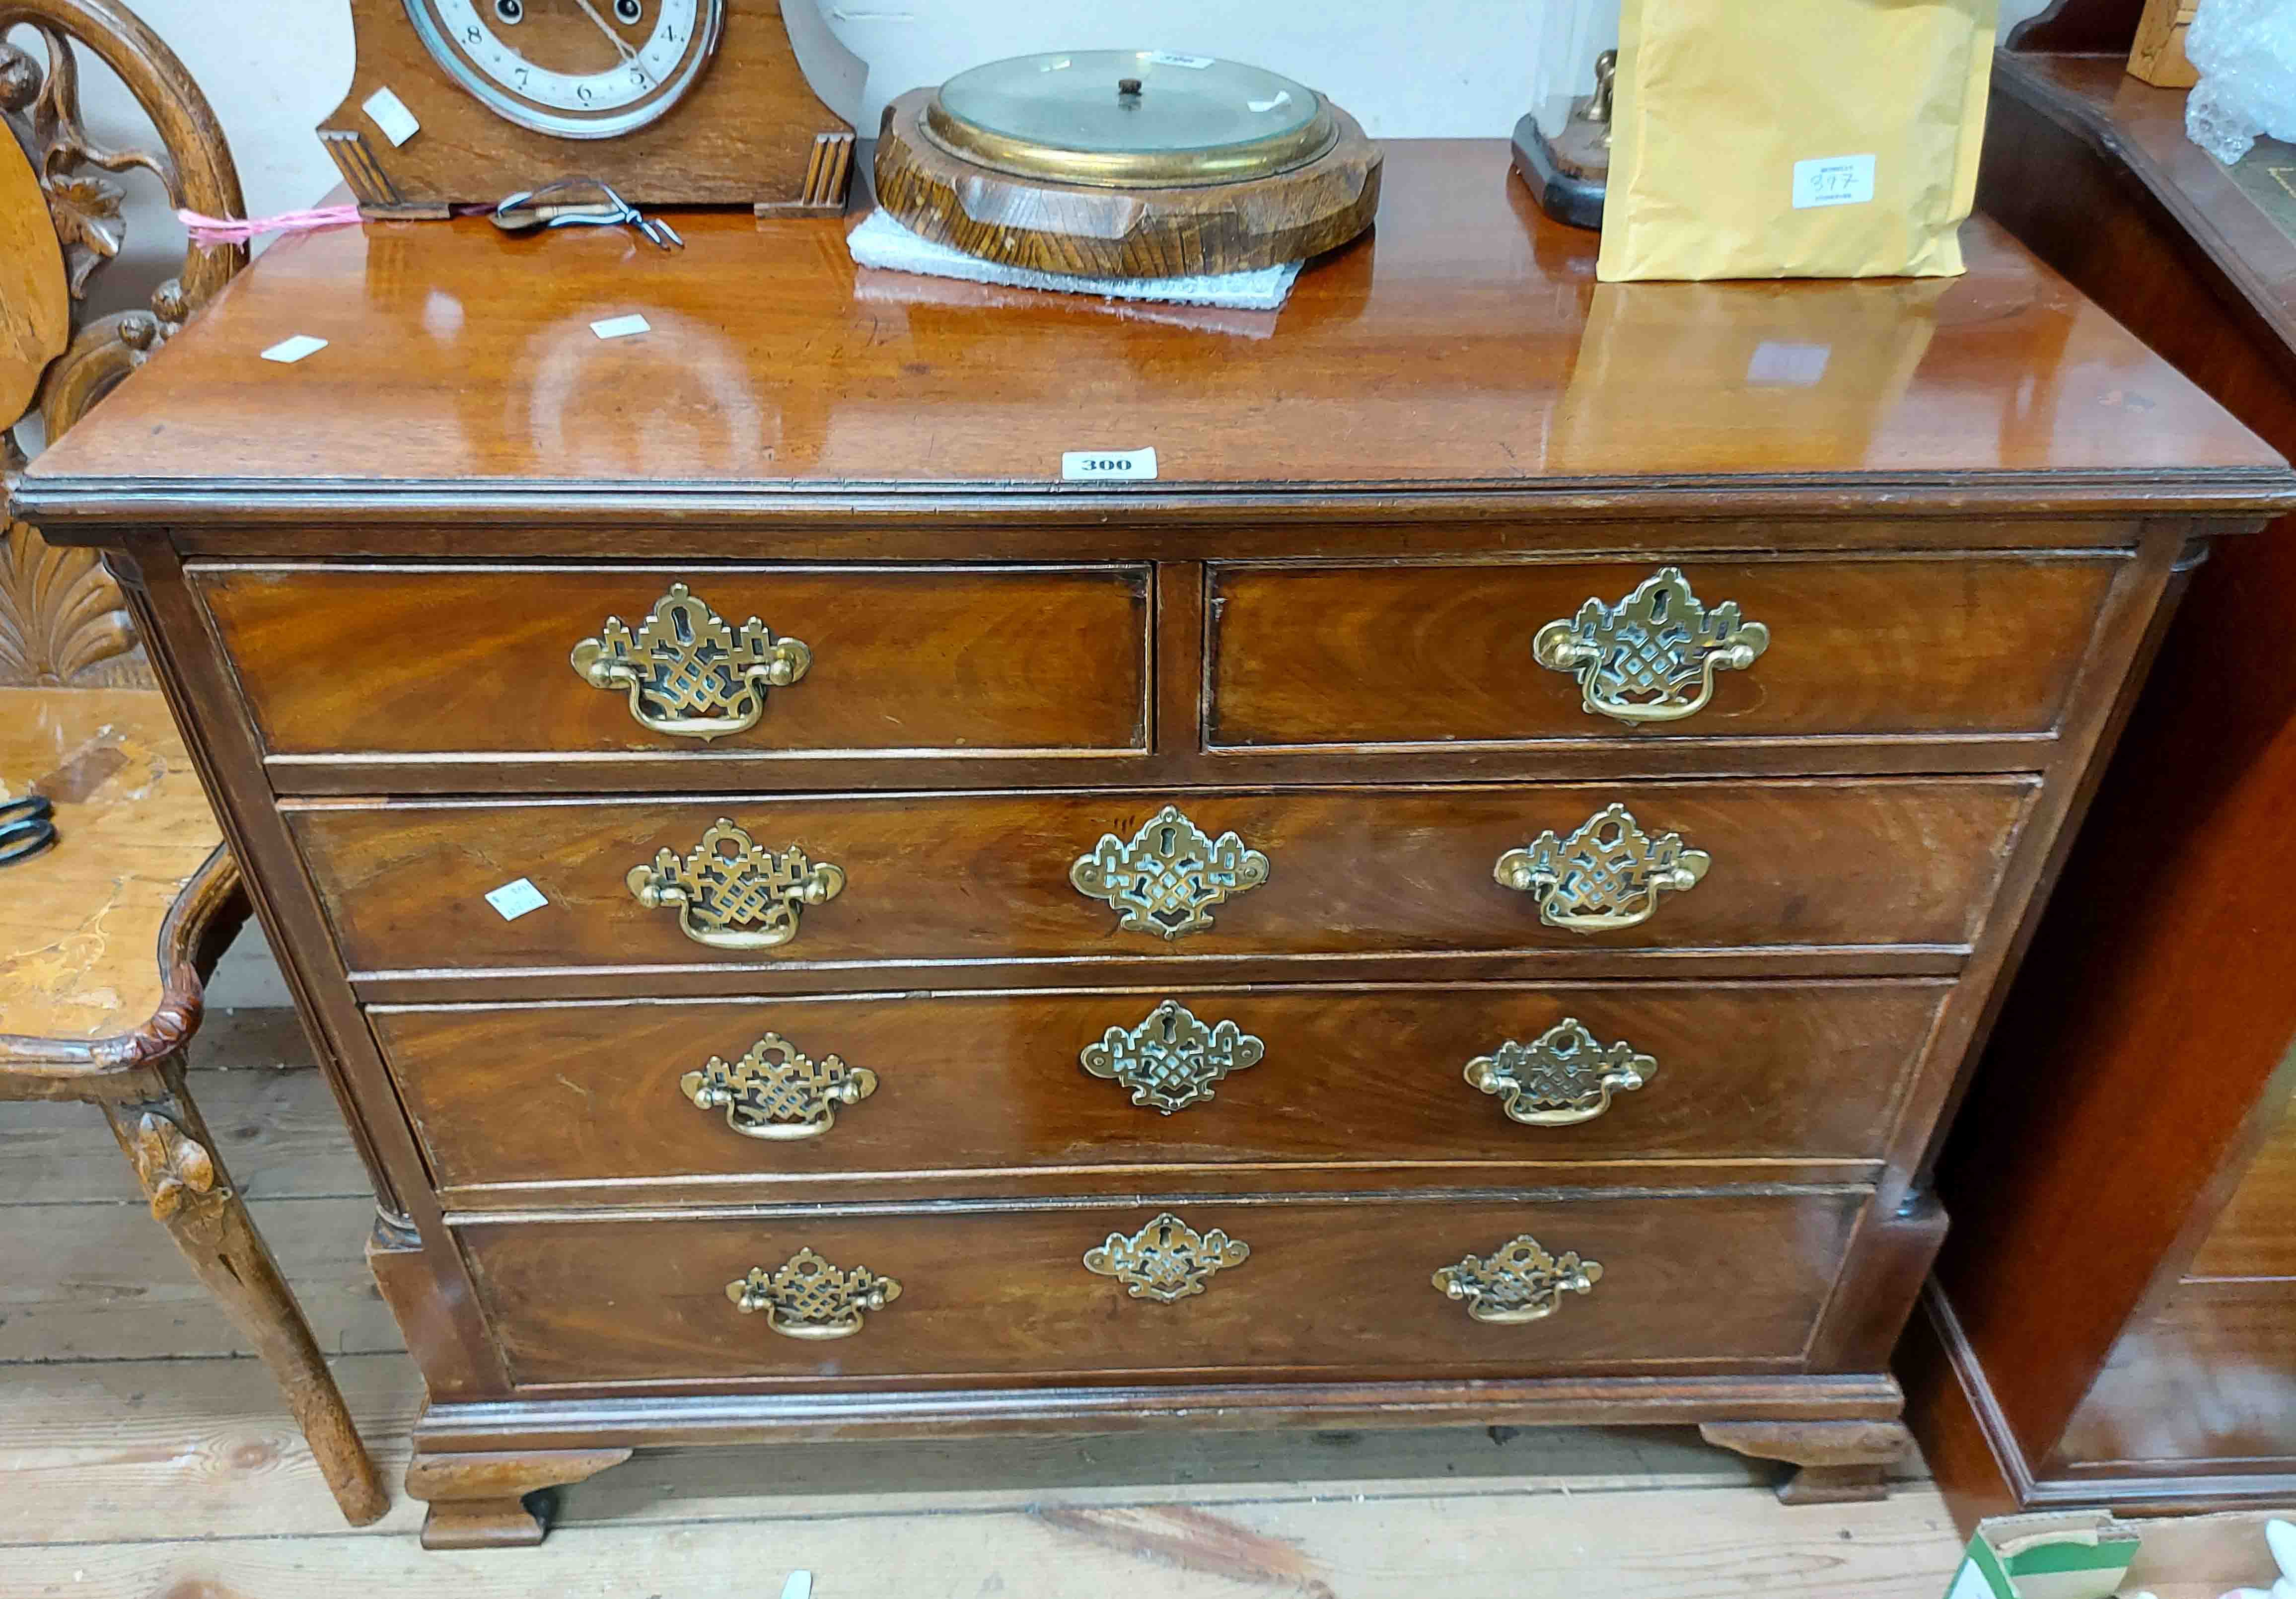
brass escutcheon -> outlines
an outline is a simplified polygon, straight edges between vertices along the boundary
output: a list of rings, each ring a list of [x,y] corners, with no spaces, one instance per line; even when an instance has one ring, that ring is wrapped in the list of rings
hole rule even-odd
[[[1227,1020],[1208,1026],[1178,1003],[1167,999],[1134,1028],[1109,1027],[1101,1039],[1080,1051],[1079,1062],[1091,1076],[1113,1080],[1132,1091],[1131,1103],[1166,1115],[1213,1097],[1213,1086],[1231,1072],[1254,1066],[1265,1054],[1264,1042]]]
[[[1087,1270],[1122,1281],[1129,1297],[1170,1303],[1203,1292],[1208,1280],[1222,1269],[1242,1264],[1250,1255],[1250,1246],[1217,1228],[1200,1234],[1170,1211],[1160,1213],[1133,1234],[1111,1234],[1103,1244],[1086,1251],[1082,1261]]]
[[[1268,857],[1246,846],[1233,830],[1213,840],[1176,807],[1167,805],[1128,841],[1111,832],[1070,866],[1070,882],[1083,895],[1105,902],[1119,912],[1122,930],[1152,933],[1168,941],[1212,926],[1211,908],[1267,881]]]

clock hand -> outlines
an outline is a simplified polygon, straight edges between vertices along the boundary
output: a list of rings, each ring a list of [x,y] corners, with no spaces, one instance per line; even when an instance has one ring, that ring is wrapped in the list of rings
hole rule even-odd
[[[589,0],[575,0],[578,6],[611,41],[626,62],[635,63],[638,60],[637,53],[598,12]]]

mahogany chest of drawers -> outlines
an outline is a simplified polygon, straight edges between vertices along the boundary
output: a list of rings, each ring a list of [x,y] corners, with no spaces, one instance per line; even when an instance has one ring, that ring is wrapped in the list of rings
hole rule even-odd
[[[282,243],[32,473],[22,498],[50,533],[112,551],[379,1189],[373,1263],[430,1389],[410,1479],[437,1546],[538,1538],[522,1493],[580,1479],[648,1444],[1142,1426],[1669,1421],[1796,1468],[1790,1497],[1869,1496],[1904,1440],[1887,1357],[1947,1223],[1926,1191],[1928,1152],[2128,687],[2203,542],[2296,502],[2279,458],[1985,221],[1970,226],[1971,274],[1951,283],[1595,287],[1592,238],[1547,225],[1508,178],[1504,144],[1392,148],[1378,237],[1313,267],[1277,316],[1123,307],[856,272],[833,223],[694,217],[675,258],[602,234],[506,242],[479,224],[378,225]],[[1153,446],[1155,482],[1062,484],[1063,450]],[[331,343],[291,368],[254,356],[297,332]],[[651,332],[607,344],[587,324],[636,310]]]

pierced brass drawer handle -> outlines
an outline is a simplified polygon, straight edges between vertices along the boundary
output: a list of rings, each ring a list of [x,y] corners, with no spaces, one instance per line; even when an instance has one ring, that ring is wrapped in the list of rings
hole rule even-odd
[[[1483,1093],[1498,1096],[1506,1117],[1526,1126],[1566,1127],[1592,1120],[1609,1111],[1614,1093],[1640,1089],[1656,1071],[1657,1062],[1621,1040],[1604,1050],[1593,1033],[1574,1018],[1565,1018],[1527,1046],[1509,1038],[1490,1054],[1470,1060],[1464,1072],[1466,1081]]]
[[[1575,1251],[1554,1257],[1529,1234],[1519,1235],[1487,1259],[1468,1255],[1456,1265],[1435,1271],[1432,1284],[1449,1300],[1464,1302],[1472,1318],[1491,1324],[1518,1324],[1543,1319],[1559,1309],[1565,1293],[1587,1294],[1602,1277],[1604,1270],[1598,1261],[1582,1260]]]
[[[635,898],[646,908],[676,907],[681,930],[693,941],[717,948],[746,950],[775,947],[798,936],[801,909],[837,898],[846,882],[843,870],[831,863],[814,864],[796,844],[778,853],[763,849],[730,819],[720,818],[684,858],[664,847],[651,863],[633,867],[625,880]]]
[[[1080,1051],[1079,1062],[1091,1076],[1112,1080],[1131,1090],[1131,1103],[1168,1115],[1214,1096],[1213,1086],[1231,1072],[1250,1068],[1264,1057],[1265,1043],[1226,1019],[1209,1026],[1179,1004],[1167,999],[1134,1028],[1109,1027],[1101,1039]]]
[[[681,583],[675,583],[655,604],[645,621],[635,632],[617,616],[606,619],[598,636],[578,642],[570,655],[572,667],[593,687],[627,690],[629,712],[638,724],[654,733],[709,741],[748,730],[763,717],[768,689],[792,685],[805,676],[812,661],[809,647],[794,638],[777,637],[754,615],[736,630]]]
[[[1736,602],[1726,602],[1709,610],[1697,599],[1678,567],[1666,566],[1644,580],[1614,607],[1590,596],[1573,618],[1551,620],[1537,631],[1531,651],[1539,666],[1578,677],[1584,710],[1630,724],[1675,721],[1692,716],[1710,702],[1718,670],[1748,668],[1769,644],[1768,628],[1758,622],[1743,622]]]
[[[857,1104],[874,1093],[878,1076],[866,1069],[849,1067],[835,1054],[815,1062],[776,1033],[767,1032],[734,1062],[712,1055],[701,1070],[685,1073],[679,1079],[680,1089],[694,1105],[705,1111],[725,1109],[727,1126],[742,1136],[763,1140],[785,1141],[818,1137],[834,1127],[836,1108]]]
[[[1086,1251],[1082,1263],[1092,1273],[1117,1278],[1125,1284],[1129,1297],[1170,1303],[1203,1292],[1210,1279],[1220,1270],[1242,1264],[1250,1255],[1250,1246],[1216,1228],[1201,1234],[1171,1212],[1161,1212],[1131,1235],[1111,1233],[1103,1244]]]
[[[773,1271],[758,1266],[726,1285],[726,1296],[744,1315],[765,1310],[771,1331],[795,1339],[816,1341],[843,1338],[862,1331],[865,1312],[879,1310],[900,1296],[903,1288],[897,1280],[878,1275],[861,1266],[843,1270],[807,1247]]]
[[[1631,928],[1651,919],[1664,891],[1687,891],[1702,880],[1712,861],[1707,853],[1685,847],[1678,833],[1647,835],[1623,805],[1613,803],[1563,839],[1547,831],[1525,848],[1506,851],[1495,865],[1494,878],[1504,887],[1534,895],[1544,923],[1581,934]]]
[[[1152,933],[1168,941],[1212,926],[1211,908],[1267,881],[1268,857],[1246,846],[1233,830],[1213,840],[1176,807],[1167,806],[1140,828],[1128,842],[1112,833],[1104,834],[1090,852],[1076,860],[1070,870],[1072,885],[1087,898],[1102,900],[1119,912],[1121,930]]]

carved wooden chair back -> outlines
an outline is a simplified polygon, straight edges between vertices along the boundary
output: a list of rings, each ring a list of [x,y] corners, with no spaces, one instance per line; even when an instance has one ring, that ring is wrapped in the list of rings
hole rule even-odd
[[[116,257],[123,241],[120,188],[103,175],[140,168],[158,177],[172,206],[218,216],[242,215],[242,188],[226,139],[209,102],[176,54],[133,12],[115,0],[0,0],[0,115],[14,143],[0,150],[0,472],[10,486],[26,461],[15,429],[36,412],[48,440],[62,434],[210,299],[247,259],[246,247],[188,244],[181,270],[154,291],[149,308],[83,317],[89,281]],[[10,511],[0,543],[0,686],[155,685],[119,590],[93,551],[52,547]],[[82,120],[77,48],[86,48],[118,74],[158,133],[159,148],[106,149],[89,138]],[[10,40],[23,29],[37,34],[45,61]]]

